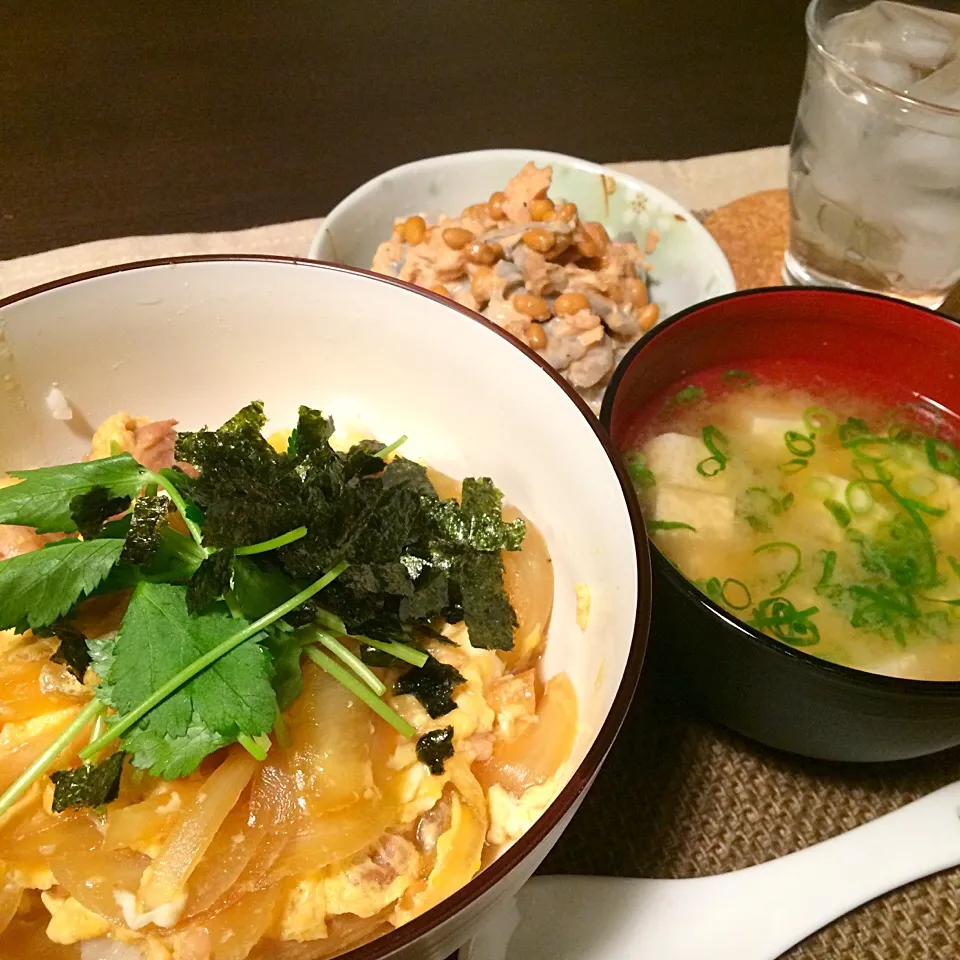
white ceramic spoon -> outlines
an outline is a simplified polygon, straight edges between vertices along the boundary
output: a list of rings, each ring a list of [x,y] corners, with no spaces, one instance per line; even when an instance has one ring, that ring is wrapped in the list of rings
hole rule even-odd
[[[625,879],[563,876],[533,878],[515,899],[499,907],[490,923],[460,954],[461,960],[774,960],[798,942],[861,904],[915,880],[960,864],[960,781],[853,830],[784,857],[746,869],[712,877],[678,880]]]

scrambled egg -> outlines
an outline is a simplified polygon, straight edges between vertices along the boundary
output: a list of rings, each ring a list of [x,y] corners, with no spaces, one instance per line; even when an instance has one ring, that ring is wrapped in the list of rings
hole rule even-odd
[[[52,916],[47,928],[47,937],[56,944],[68,945],[81,941],[105,936],[110,931],[112,923],[89,910],[72,897],[63,897],[44,892],[39,895]]]
[[[531,787],[524,791],[520,797],[516,797],[499,785],[494,784],[488,791],[488,802],[490,817],[490,823],[487,834],[487,842],[496,846],[500,846],[514,841],[531,827],[555,797],[560,787],[559,776],[555,776],[544,783]]]

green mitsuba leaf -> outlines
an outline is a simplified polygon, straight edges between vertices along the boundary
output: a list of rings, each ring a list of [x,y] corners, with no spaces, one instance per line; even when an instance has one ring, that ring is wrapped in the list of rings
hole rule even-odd
[[[122,747],[131,754],[133,764],[170,780],[190,773],[206,755],[236,740],[241,732],[254,737],[272,729],[278,704],[271,683],[272,668],[268,654],[254,638],[237,647],[189,681],[132,726],[122,738]],[[225,610],[216,609],[198,616],[188,613],[185,586],[142,582],[136,588],[115,641],[90,642],[94,668],[101,680],[96,696],[122,714],[129,713],[187,666],[248,625],[245,620],[232,618]]]
[[[75,499],[88,495],[96,488],[102,488],[108,498],[134,497],[143,485],[146,470],[129,454],[125,453],[118,456],[80,463],[22,471],[11,471],[10,476],[21,479],[21,483],[0,490],[0,524],[14,524],[32,527],[40,533],[60,532],[75,533],[78,528],[73,516],[73,506]]]
[[[96,588],[107,576],[119,560],[124,541],[115,539],[97,539],[88,541],[64,540],[34,551],[0,562],[0,629],[14,628],[19,632],[48,626],[67,614],[77,602]]]

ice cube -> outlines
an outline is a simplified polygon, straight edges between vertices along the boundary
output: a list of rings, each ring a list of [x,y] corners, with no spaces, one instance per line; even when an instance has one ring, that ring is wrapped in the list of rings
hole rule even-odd
[[[956,54],[960,28],[951,28],[952,21],[929,15],[928,11],[890,0],[878,0],[864,8],[841,15],[833,19],[824,30],[823,41],[828,50],[846,63],[862,77],[902,92],[910,82],[943,65]]]
[[[907,91],[911,97],[921,101],[960,111],[960,57],[940,68],[908,87]],[[954,135],[960,138],[960,117],[954,121]]]
[[[870,41],[862,44],[848,45],[843,54],[844,62],[860,77],[873,83],[901,93],[919,78],[920,74],[909,62],[892,58],[878,43]]]
[[[920,69],[933,70],[942,65],[954,55],[960,33],[960,17],[954,16],[958,24],[952,31],[942,20],[928,15],[927,11],[890,0],[880,0],[871,6],[877,7],[886,22],[878,38],[884,50],[891,56],[909,63]]]

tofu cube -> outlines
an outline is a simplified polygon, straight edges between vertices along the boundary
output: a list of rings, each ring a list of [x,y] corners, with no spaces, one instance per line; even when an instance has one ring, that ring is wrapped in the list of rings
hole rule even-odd
[[[809,431],[802,419],[779,417],[758,416],[751,419],[750,434],[753,439],[767,445],[785,449],[784,436],[789,431],[807,435]]]
[[[653,473],[658,486],[681,487],[713,493],[728,493],[730,485],[730,474],[726,469],[712,477],[706,477],[698,473],[697,465],[712,455],[701,439],[678,433],[670,432],[659,435],[648,442],[643,449],[647,467]]]
[[[733,537],[735,530],[735,500],[725,495],[672,486],[661,486],[657,484],[651,518],[656,521],[677,522],[687,524],[695,528],[696,534],[688,530],[662,531],[672,536],[698,536],[710,539],[723,539]]]

